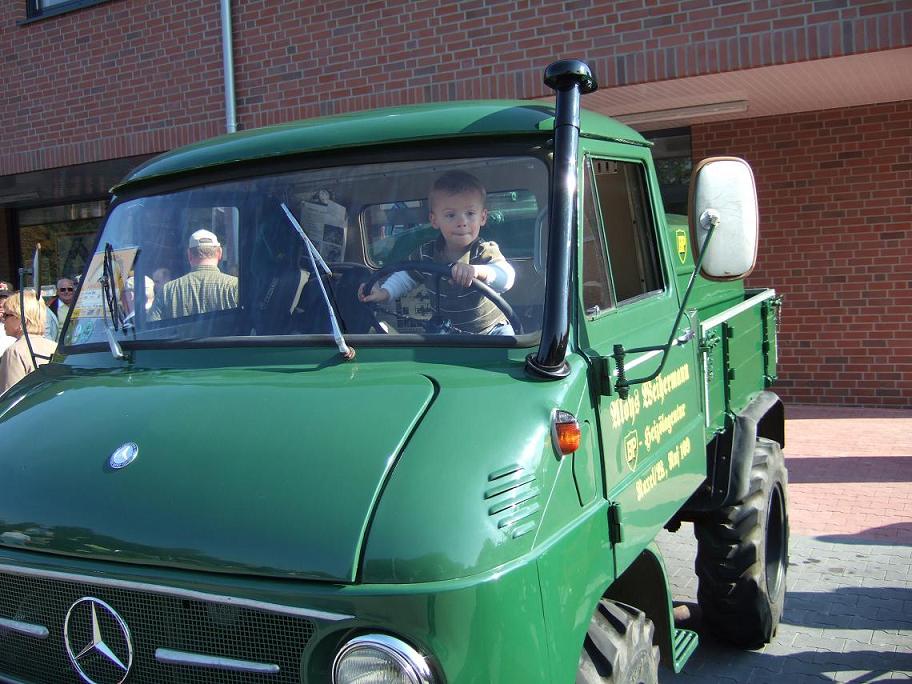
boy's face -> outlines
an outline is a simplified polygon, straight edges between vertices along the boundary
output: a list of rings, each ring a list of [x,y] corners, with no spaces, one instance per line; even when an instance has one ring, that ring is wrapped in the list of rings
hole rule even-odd
[[[468,192],[453,194],[437,192],[431,194],[430,201],[430,223],[441,232],[445,242],[449,248],[466,248],[478,237],[481,227],[487,222],[487,211],[484,207],[481,195],[476,192]]]

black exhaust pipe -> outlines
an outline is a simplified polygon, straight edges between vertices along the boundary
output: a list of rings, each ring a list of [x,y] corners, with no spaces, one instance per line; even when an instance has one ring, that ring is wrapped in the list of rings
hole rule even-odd
[[[547,263],[547,285],[545,294],[543,326],[538,353],[527,356],[525,366],[528,374],[536,378],[554,380],[566,377],[570,370],[565,358],[569,332],[569,310],[573,245],[576,221],[577,163],[580,117],[580,96],[595,91],[598,86],[587,64],[578,60],[563,60],[550,64],[545,71],[544,83],[556,92],[554,135],[554,152],[549,207],[549,233]]]

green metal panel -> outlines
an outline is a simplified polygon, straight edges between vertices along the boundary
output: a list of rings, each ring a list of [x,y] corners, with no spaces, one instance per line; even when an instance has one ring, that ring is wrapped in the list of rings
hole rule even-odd
[[[635,559],[705,478],[706,462],[703,453],[705,442],[701,379],[697,362],[697,343],[695,339],[681,346],[673,345],[662,373],[652,382],[632,386],[628,399],[622,399],[615,394],[599,397],[600,429],[607,499],[615,504],[622,538],[615,546],[615,558],[618,571],[622,571]],[[588,354],[608,359],[617,343],[630,349],[664,344],[668,340],[679,304],[675,263],[680,264],[677,254],[671,251],[667,228],[654,174],[648,162],[648,153],[634,148],[584,141],[585,150],[598,157],[639,162],[649,169],[650,199],[665,288],[661,293],[648,294],[593,317],[585,317],[584,344]],[[631,354],[627,361],[629,378],[648,376],[658,368],[661,355],[654,352]],[[681,324],[681,332],[692,324],[685,317]]]
[[[576,413],[585,388],[585,369],[580,359],[571,359],[572,371],[569,379],[560,383],[537,382],[524,377],[521,368],[508,369],[437,366],[429,369],[441,390],[405,450],[377,508],[364,555],[363,580],[370,582],[425,582],[463,576],[491,569],[523,554],[555,535],[580,514],[580,506],[570,458],[557,458],[551,442],[551,412],[557,407]]]
[[[739,413],[758,390],[758,380],[762,380],[764,373],[764,358],[762,346],[763,324],[760,315],[760,307],[758,306],[739,314],[722,325],[725,335],[723,339],[728,357],[729,409],[732,413]]]
[[[465,101],[442,104],[390,108],[296,122],[225,135],[178,149],[150,160],[127,176],[113,191],[118,193],[136,183],[157,178],[172,177],[201,169],[343,148],[348,149],[381,144],[492,136],[547,134],[553,130],[553,105],[523,101]],[[647,144],[640,134],[618,122],[593,112],[583,111],[581,115],[582,135],[622,139],[638,145]]]
[[[544,616],[549,637],[547,655],[551,668],[550,682],[570,682],[574,681],[585,634],[597,603],[615,576],[612,549],[607,533],[607,509],[603,502],[588,509],[578,521],[544,549],[538,561]]]
[[[121,369],[87,374],[58,366],[53,379],[37,385],[0,422],[8,457],[0,460],[0,476],[5,494],[0,499],[0,532],[25,548],[88,557],[207,570],[242,572],[352,581],[363,533],[382,484],[405,440],[432,400],[434,386],[417,368],[396,369],[370,364],[320,368],[227,368],[188,370]],[[117,471],[107,465],[112,452],[127,441],[139,444],[139,456],[131,466]],[[364,430],[347,430],[345,416],[369,416]],[[46,426],[66,425],[65,434]]]

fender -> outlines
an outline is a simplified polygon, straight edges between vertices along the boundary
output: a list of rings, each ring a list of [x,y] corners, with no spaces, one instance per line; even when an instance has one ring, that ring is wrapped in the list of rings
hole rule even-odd
[[[608,588],[603,597],[633,606],[643,611],[655,626],[654,643],[659,646],[661,665],[679,673],[689,656],[698,645],[698,638],[695,632],[683,629],[678,629],[674,626],[673,607],[664,562],[657,546],[653,543],[646,547],[628,568]]]
[[[785,442],[784,425],[784,408],[781,400],[774,392],[762,391],[739,413],[735,415],[731,428],[713,438],[707,447],[707,481],[685,505],[678,517],[679,520],[692,520],[691,514],[711,510],[730,505],[743,499],[748,493],[752,460],[757,437],[772,439],[784,447]]]

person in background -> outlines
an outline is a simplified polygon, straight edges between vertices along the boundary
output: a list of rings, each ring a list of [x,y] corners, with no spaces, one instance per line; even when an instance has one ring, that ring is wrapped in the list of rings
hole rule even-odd
[[[57,347],[57,343],[42,336],[45,329],[47,309],[37,296],[34,290],[28,289],[24,291],[24,311],[20,303],[19,293],[11,292],[3,302],[1,314],[5,333],[16,340],[0,357],[0,394],[4,393],[38,366],[46,364]],[[29,349],[29,341],[36,356],[34,364]],[[25,338],[26,329],[28,333],[28,342]]]
[[[165,284],[162,291],[161,314],[162,318],[172,318],[236,308],[238,304],[238,278],[221,272],[218,265],[222,258],[222,247],[216,235],[209,230],[201,229],[193,232],[189,239],[187,255],[191,268],[190,272]]]
[[[50,312],[46,317],[44,336],[49,339],[56,341],[75,297],[75,282],[71,278],[63,277],[57,280],[57,289],[56,296],[46,305]]]
[[[123,323],[125,327],[132,327],[135,323],[135,304],[134,277],[132,275],[126,280],[122,296],[122,302],[125,314]],[[145,289],[145,320],[156,320],[160,319],[160,314],[157,308],[153,308],[155,301],[155,284],[152,278],[144,275]]]
[[[56,285],[57,289],[56,295],[47,305],[56,318],[59,324],[62,325],[69,311],[75,297],[75,283],[71,278],[65,277],[59,278]]]
[[[156,300],[161,301],[165,283],[171,280],[171,273],[169,269],[165,267],[161,267],[154,270],[152,274],[152,279],[154,283]]]
[[[16,338],[9,335],[5,331],[0,331],[0,355],[16,341]],[[12,290],[11,284],[5,281],[0,281],[0,313],[3,309],[3,303],[9,295]]]

